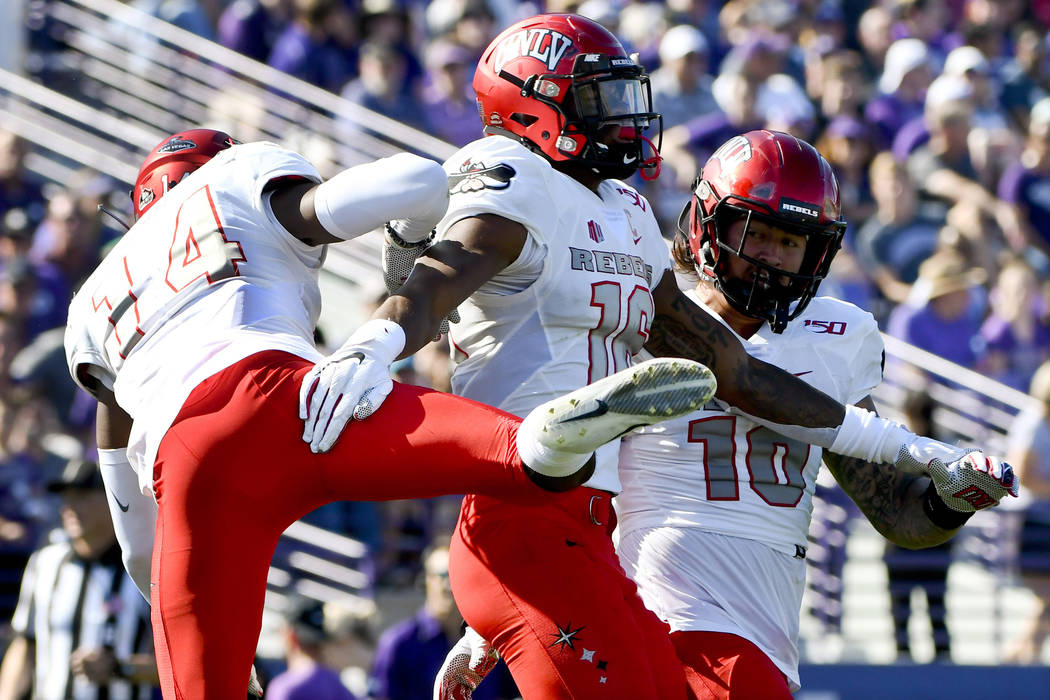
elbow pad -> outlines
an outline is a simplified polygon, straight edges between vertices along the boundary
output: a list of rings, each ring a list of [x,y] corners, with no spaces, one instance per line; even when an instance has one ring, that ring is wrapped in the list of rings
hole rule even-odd
[[[314,209],[318,220],[329,233],[346,241],[378,228],[388,221],[402,219],[412,223],[404,229],[405,233],[424,230],[428,234],[444,216],[448,202],[447,177],[441,165],[434,161],[407,153],[397,155],[349,168],[317,186],[314,196]]]

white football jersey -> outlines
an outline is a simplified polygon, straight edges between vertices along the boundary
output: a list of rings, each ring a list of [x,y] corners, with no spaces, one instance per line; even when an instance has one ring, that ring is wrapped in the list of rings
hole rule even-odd
[[[644,602],[676,630],[728,631],[749,639],[761,647],[797,687],[797,625],[804,580],[804,557],[817,475],[821,464],[821,449],[782,436],[711,402],[698,412],[632,432],[622,442],[620,458],[624,491],[615,499],[621,536],[620,554],[626,569],[639,584]],[[740,339],[749,354],[782,368],[840,401],[853,404],[869,395],[882,379],[883,343],[873,316],[853,305],[828,297],[818,297],[780,334],[773,334],[765,324],[751,339]],[[745,573],[731,577],[708,556],[686,557],[682,552],[733,547],[732,565]],[[741,584],[747,577],[775,581],[782,595],[768,595],[767,586]],[[690,291],[687,295],[715,317],[719,318]]]
[[[128,455],[144,491],[152,489],[152,467],[159,443],[191,391],[204,379],[254,353],[271,349],[283,350],[314,361],[320,358],[311,338],[320,310],[318,274],[326,248],[308,246],[287,232],[271,212],[264,190],[276,178],[298,178],[314,182],[322,180],[314,167],[299,155],[270,143],[250,143],[225,149],[174,187],[128,231],[85,282],[71,302],[65,337],[66,359],[75,381],[89,390],[83,371],[112,388],[121,407],[134,419]]]
[[[574,179],[553,169],[547,160],[508,137],[490,136],[467,145],[444,163],[450,180],[450,206],[437,231],[440,237],[457,220],[489,212],[523,224],[530,237],[521,256],[458,307],[462,320],[451,327],[450,335],[456,367],[452,379],[453,392],[522,416],[543,402],[625,368],[645,342],[654,311],[651,289],[658,284],[670,264],[669,252],[648,202],[633,188],[621,181],[605,180],[596,194]],[[598,467],[588,486],[618,492],[615,444],[599,450]]]

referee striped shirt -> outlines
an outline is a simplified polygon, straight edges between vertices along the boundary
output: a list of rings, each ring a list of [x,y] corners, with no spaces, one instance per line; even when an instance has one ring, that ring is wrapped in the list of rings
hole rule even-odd
[[[145,700],[152,697],[151,687],[119,681],[98,685],[70,672],[70,656],[74,649],[112,646],[118,659],[126,660],[132,653],[150,652],[152,648],[149,608],[121,563],[119,547],[115,546],[96,561],[86,561],[77,555],[69,542],[56,542],[37,550],[29,560],[23,578],[19,600],[12,621],[14,631],[35,643],[35,669],[32,700]]]

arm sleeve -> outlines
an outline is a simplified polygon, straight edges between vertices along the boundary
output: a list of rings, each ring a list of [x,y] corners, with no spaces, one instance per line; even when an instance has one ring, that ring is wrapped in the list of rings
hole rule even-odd
[[[157,504],[153,497],[142,493],[138,484],[138,477],[127,458],[125,449],[100,449],[98,461],[106,491],[107,500],[117,539],[121,549],[124,566],[147,602],[150,600],[150,574],[157,515]]]

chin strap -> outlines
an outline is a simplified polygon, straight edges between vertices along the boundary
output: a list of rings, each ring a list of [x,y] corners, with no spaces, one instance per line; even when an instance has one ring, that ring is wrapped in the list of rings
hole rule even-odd
[[[654,155],[642,161],[639,167],[639,173],[641,178],[645,181],[652,181],[657,179],[660,174],[663,160],[656,147],[650,139],[643,135],[639,135],[640,139],[651,148]]]

